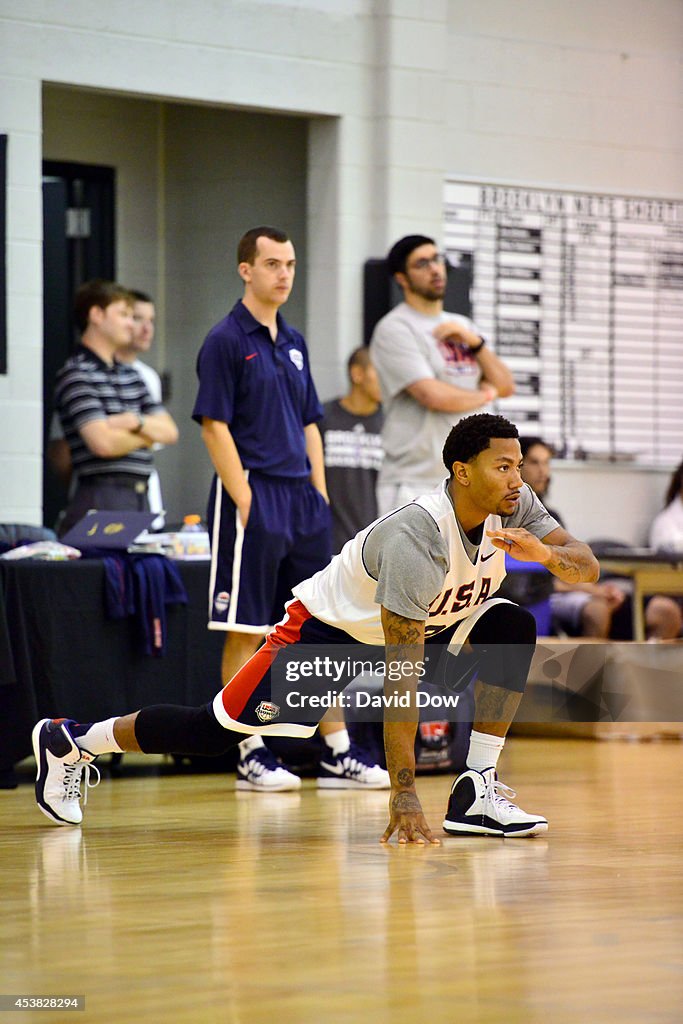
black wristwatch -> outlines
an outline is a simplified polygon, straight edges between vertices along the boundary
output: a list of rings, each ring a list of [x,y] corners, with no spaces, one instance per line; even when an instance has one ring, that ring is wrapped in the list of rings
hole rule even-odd
[[[485,346],[486,342],[484,338],[480,338],[480,343],[475,347],[470,347],[470,353],[475,355],[479,353],[484,346]]]

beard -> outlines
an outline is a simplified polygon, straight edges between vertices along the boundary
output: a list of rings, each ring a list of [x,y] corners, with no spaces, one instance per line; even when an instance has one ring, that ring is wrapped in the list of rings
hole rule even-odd
[[[446,287],[446,281],[437,285],[425,285],[427,286],[416,285],[415,282],[408,278],[410,289],[414,294],[429,301],[437,301],[443,299]]]

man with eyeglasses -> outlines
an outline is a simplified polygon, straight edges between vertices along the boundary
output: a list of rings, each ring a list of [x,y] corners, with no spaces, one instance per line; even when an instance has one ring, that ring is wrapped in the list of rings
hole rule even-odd
[[[416,495],[439,485],[442,474],[441,451],[443,438],[463,416],[486,407],[498,397],[506,397],[515,391],[511,372],[491,350],[477,326],[467,317],[444,311],[443,302],[446,286],[446,259],[430,237],[409,234],[395,243],[387,255],[387,267],[403,291],[404,300],[377,323],[371,341],[371,357],[379,375],[385,412],[383,435],[385,457],[378,481],[378,504],[380,515],[406,503]]]

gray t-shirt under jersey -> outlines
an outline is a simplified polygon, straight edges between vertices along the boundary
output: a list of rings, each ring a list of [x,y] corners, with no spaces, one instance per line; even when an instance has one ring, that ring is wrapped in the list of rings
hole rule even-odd
[[[418,504],[409,504],[381,521],[372,528],[365,540],[363,551],[363,559],[366,570],[378,584],[375,597],[376,601],[396,614],[419,621],[427,619],[430,604],[440,592],[449,566],[448,546],[431,515]],[[516,510],[511,516],[502,518],[502,528],[523,527],[541,540],[560,525],[549,513],[526,483],[522,488]],[[465,550],[472,561],[476,560],[479,545],[471,542],[458,523]]]

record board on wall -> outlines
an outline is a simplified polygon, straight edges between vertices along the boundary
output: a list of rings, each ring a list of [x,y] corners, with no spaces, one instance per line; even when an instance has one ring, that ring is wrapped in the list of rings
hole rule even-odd
[[[543,436],[564,457],[667,467],[678,464],[683,446],[683,420],[680,397],[683,392],[683,200],[595,193],[462,180],[454,177],[446,180],[444,194],[444,243],[451,263],[471,266],[472,317],[516,376],[516,395],[499,402],[500,411],[511,418],[523,433]]]

